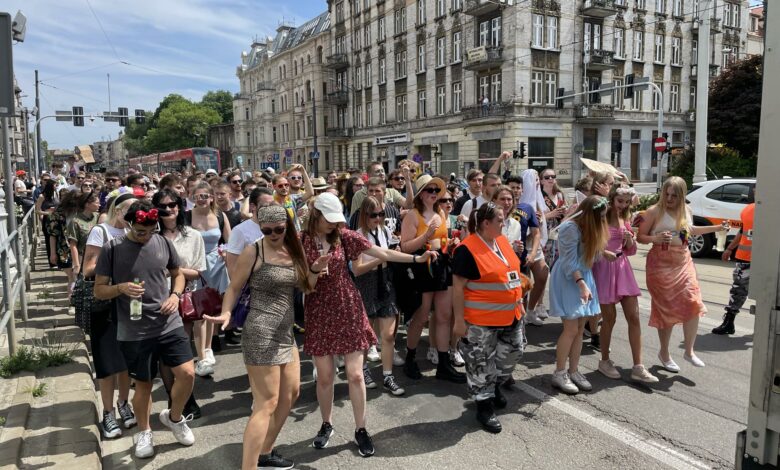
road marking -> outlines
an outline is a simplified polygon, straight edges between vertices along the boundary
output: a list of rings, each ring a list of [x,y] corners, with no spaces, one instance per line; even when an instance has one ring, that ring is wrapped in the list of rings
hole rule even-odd
[[[700,317],[699,322],[699,329],[707,330],[718,326],[723,322],[712,316],[714,309],[708,308],[707,316]],[[651,302],[648,294],[647,296],[642,296],[639,298],[640,308],[640,315],[649,318]],[[754,333],[753,328],[747,328],[740,326],[735,323],[735,332],[743,335],[750,335]],[[750,317],[749,310],[743,308],[740,311],[739,315],[747,317]],[[711,305],[720,306],[720,305],[705,301],[705,307],[708,303]]]
[[[612,437],[617,440],[654,459],[673,468],[681,470],[688,470],[692,468],[709,469],[711,466],[684,454],[671,447],[641,436],[625,428],[608,421],[598,418],[576,407],[557,399],[534,387],[520,381],[516,381],[515,386],[528,395],[542,402],[543,405],[548,405]]]

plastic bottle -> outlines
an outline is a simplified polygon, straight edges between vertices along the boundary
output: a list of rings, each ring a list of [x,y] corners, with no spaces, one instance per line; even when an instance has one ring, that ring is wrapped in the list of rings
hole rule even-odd
[[[130,300],[130,319],[133,321],[137,321],[142,319],[142,302],[140,298],[136,299],[135,298]],[[136,277],[133,282],[137,285],[140,285],[141,281]]]

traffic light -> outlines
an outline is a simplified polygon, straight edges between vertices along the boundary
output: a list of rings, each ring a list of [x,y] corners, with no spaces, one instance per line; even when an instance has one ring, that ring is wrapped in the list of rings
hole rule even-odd
[[[634,77],[633,73],[628,75],[625,75],[624,80],[624,84],[627,86],[624,90],[624,99],[633,99],[634,93],[634,87],[632,86],[634,83]]]
[[[564,88],[558,88],[556,94],[556,108],[559,109],[563,109],[564,107],[564,103],[562,97],[564,96],[565,90]]]
[[[145,120],[145,111],[142,109],[136,109],[135,112],[135,123],[139,125],[144,124]]]
[[[118,109],[119,115],[119,125],[122,127],[126,127],[128,124],[128,108],[119,107]]]
[[[74,106],[72,109],[73,121],[73,125],[79,127],[83,127],[84,125],[83,107]]]
[[[521,158],[521,159],[526,157],[526,143],[524,142],[520,142],[519,153],[519,158]]]
[[[666,142],[666,152],[669,152],[671,149],[671,142],[669,138],[669,136],[667,132],[663,132],[662,135]]]

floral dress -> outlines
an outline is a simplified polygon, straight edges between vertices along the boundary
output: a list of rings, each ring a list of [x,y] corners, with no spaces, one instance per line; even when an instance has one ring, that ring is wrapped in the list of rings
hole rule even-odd
[[[69,268],[71,264],[71,259],[69,243],[66,234],[68,220],[62,212],[56,210],[49,216],[48,227],[48,232],[50,237],[55,237],[55,248],[58,260],[58,266],[61,268]]]
[[[324,356],[338,354],[346,354],[367,349],[371,345],[378,341],[369,323],[360,293],[350,275],[347,262],[356,260],[362,252],[370,248],[371,244],[366,238],[354,231],[341,229],[341,244],[330,247],[329,252],[332,256],[327,267],[328,273],[320,275],[314,292],[306,294],[304,306],[305,318],[304,352],[311,356]],[[311,266],[321,255],[316,239],[304,233],[301,238],[307,262]]]
[[[557,237],[557,233],[555,236],[550,236],[545,244],[542,248],[547,266],[551,268],[559,256],[559,250]],[[551,198],[546,192],[542,191],[546,207],[548,212],[565,205],[565,200],[562,193],[555,193]],[[547,232],[551,234],[551,230],[560,225],[564,217],[563,215],[556,217],[551,217],[546,220]]]

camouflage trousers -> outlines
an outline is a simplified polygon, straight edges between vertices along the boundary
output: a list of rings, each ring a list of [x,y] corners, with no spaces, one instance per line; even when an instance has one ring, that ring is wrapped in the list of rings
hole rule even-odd
[[[525,341],[522,321],[516,321],[513,325],[505,327],[496,327],[480,326],[467,323],[467,333],[459,342],[459,348],[465,363],[467,381],[470,395],[476,400],[485,400],[495,396],[495,386],[510,376],[523,352]]]
[[[747,299],[750,279],[750,263],[738,261],[732,275],[733,279],[732,285],[730,289],[729,302],[725,309],[727,313],[737,315]]]

